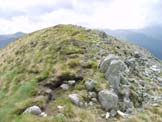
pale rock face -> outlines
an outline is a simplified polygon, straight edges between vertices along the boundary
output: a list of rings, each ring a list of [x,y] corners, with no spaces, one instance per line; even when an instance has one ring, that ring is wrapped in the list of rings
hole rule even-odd
[[[113,89],[118,90],[119,89],[119,85],[124,78],[122,78],[124,73],[125,72],[127,68],[125,64],[120,60],[115,60],[111,61],[111,62],[105,74],[106,79],[109,81],[110,85]]]
[[[101,105],[103,109],[106,109],[104,110],[108,111],[112,109],[116,109],[117,108],[118,100],[118,96],[114,93],[111,91],[105,89],[105,90],[100,91],[98,94],[98,98]]]
[[[116,60],[120,58],[119,57],[114,55],[115,54],[111,54],[109,55],[102,60],[101,59],[100,66],[100,71],[104,73],[106,72],[112,60]]]

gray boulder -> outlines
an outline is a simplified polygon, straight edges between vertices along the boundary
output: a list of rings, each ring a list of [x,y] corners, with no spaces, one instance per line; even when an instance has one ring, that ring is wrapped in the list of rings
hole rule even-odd
[[[79,96],[78,98],[78,94],[71,94],[68,96],[71,101],[76,105],[81,107],[84,106],[84,103],[80,101]]]
[[[112,109],[116,109],[117,108],[118,100],[118,96],[113,92],[105,89],[105,90],[100,91],[98,94],[98,98],[101,105],[103,109],[106,109],[104,110],[108,111]]]
[[[108,55],[108,56],[101,60],[99,67],[101,72],[105,73],[107,70],[112,60],[116,60],[120,58],[119,57],[115,55],[111,54]]]
[[[35,106],[32,106],[28,108],[24,111],[24,113],[28,113],[36,115],[41,115],[42,111],[41,110],[38,106],[34,105]]]
[[[111,62],[108,68],[108,69],[105,74],[106,79],[109,81],[110,85],[113,89],[118,90],[119,89],[119,85],[120,83],[124,78],[123,79],[123,74],[124,74],[127,68],[125,64],[120,60],[115,60],[111,61]]]
[[[85,86],[88,91],[92,91],[95,90],[96,84],[97,86],[97,82],[93,80],[88,80],[85,82]]]

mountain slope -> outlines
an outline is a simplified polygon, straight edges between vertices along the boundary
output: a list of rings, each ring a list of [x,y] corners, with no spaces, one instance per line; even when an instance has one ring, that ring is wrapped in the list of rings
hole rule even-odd
[[[128,40],[132,42],[133,42],[133,43],[145,48],[151,52],[153,54],[160,59],[162,59],[162,53],[161,46],[162,44],[161,35],[160,33],[162,29],[157,27],[150,27],[146,28],[137,30],[105,30],[107,33],[117,37],[124,40]]]
[[[106,122],[105,116],[106,111],[111,113],[110,121],[129,121],[128,119],[124,119],[117,114],[117,110],[120,110],[132,116],[134,121],[136,121],[138,114],[133,116],[132,115],[141,110],[142,106],[149,107],[155,103],[154,98],[160,96],[162,91],[160,79],[162,75],[161,70],[162,70],[162,66],[161,62],[153,57],[150,53],[143,49],[129,43],[121,41],[100,31],[87,29],[79,26],[69,25],[59,25],[41,30],[25,35],[8,45],[0,51],[0,117],[0,122],[33,122],[37,121],[42,122],[99,122]],[[24,112],[29,106],[38,105],[47,115],[47,117],[42,117],[31,114],[24,114]],[[105,110],[105,104],[103,103],[104,99],[110,100],[112,106],[106,106],[110,109]],[[102,94],[105,90],[109,93],[114,92],[106,97],[102,96]],[[115,106],[111,99],[111,95],[118,101]],[[124,102],[125,97],[128,97],[128,103]],[[109,64],[108,59],[114,58]],[[102,71],[102,68],[106,68],[107,72]],[[137,119],[140,120],[144,119],[142,116]],[[156,111],[157,115],[162,114]],[[153,111],[150,116],[155,114]],[[122,107],[126,104],[129,106]],[[159,98],[155,100],[159,102]],[[108,56],[109,58],[104,58]]]
[[[21,32],[16,32],[18,33],[7,35],[0,35],[0,48],[1,48],[5,46],[11,42],[15,40],[19,37],[25,34]]]

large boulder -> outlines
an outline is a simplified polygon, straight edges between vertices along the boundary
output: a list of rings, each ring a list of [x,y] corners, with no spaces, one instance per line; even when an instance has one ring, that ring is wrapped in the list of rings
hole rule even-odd
[[[113,54],[109,54],[108,56],[101,60],[99,67],[100,67],[100,71],[104,73],[106,72],[112,60],[116,60],[120,58],[119,57]]]
[[[108,68],[105,74],[105,78],[109,81],[110,85],[113,89],[118,90],[119,88],[120,82],[124,79],[125,79],[123,75],[125,72],[127,68],[125,64],[120,60],[112,60],[114,61],[110,61],[112,62],[110,63]]]
[[[105,109],[107,111],[114,109],[117,109],[118,101],[118,96],[113,92],[105,89],[105,90],[100,91],[98,94],[98,98],[101,105],[103,109]]]

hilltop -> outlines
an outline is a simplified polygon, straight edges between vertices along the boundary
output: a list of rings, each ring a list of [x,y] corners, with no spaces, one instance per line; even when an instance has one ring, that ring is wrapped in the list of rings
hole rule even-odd
[[[56,26],[40,30],[23,36],[8,45],[4,48],[0,50],[0,116],[0,122],[53,122],[104,122],[108,121],[117,122],[128,122],[157,121],[155,122],[161,121],[161,113],[162,109],[158,106],[161,106],[162,80],[162,62],[157,59],[144,49],[130,43],[119,40],[101,31],[88,29],[80,26],[70,25],[58,25]]]

